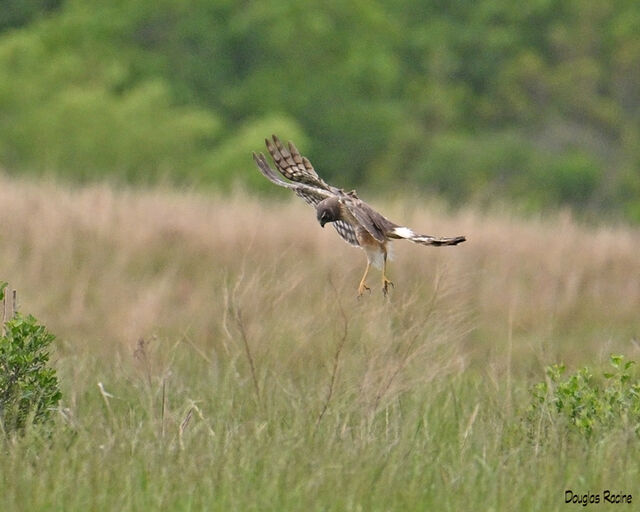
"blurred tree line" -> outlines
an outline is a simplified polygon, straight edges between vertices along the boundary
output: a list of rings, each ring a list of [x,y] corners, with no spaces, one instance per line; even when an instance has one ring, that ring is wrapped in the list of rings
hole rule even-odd
[[[452,203],[509,198],[528,210],[565,205],[586,211],[619,215],[640,222],[640,3],[634,0],[531,0],[523,4],[500,0],[414,0],[301,2],[293,0],[254,1],[243,0],[4,0],[0,15],[0,165],[9,172],[53,173],[81,181],[107,176],[130,182],[170,181],[226,187],[237,181],[268,189],[250,159],[251,150],[262,150],[262,139],[272,133],[295,141],[325,178],[347,188],[359,185],[381,190],[415,188],[447,197]]]

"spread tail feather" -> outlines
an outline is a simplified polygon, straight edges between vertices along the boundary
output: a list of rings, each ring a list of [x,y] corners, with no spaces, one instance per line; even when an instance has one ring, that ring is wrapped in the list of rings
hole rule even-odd
[[[418,244],[427,245],[439,246],[452,245],[456,245],[465,241],[467,237],[463,236],[449,237],[438,237],[427,235],[422,235],[414,233],[411,229],[404,227],[396,227],[390,234],[391,237],[406,239]]]

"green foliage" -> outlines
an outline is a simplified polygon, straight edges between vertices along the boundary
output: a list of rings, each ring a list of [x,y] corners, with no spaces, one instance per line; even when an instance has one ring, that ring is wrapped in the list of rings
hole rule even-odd
[[[2,9],[0,9],[0,31],[25,25],[43,14],[59,9],[63,0],[3,0],[2,5]]]
[[[640,67],[640,47],[637,36],[640,8],[637,2],[602,3],[596,0],[558,2],[536,1],[524,8],[505,1],[486,0],[462,4],[412,0],[400,2],[327,2],[311,6],[288,0],[260,3],[186,1],[11,0],[0,16],[0,164],[11,172],[51,172],[79,181],[107,176],[128,182],[174,181],[227,187],[236,180],[255,188],[264,187],[249,157],[271,133],[304,141],[305,151],[325,177],[346,188],[363,184],[387,188],[402,179],[453,201],[506,197],[530,209],[567,205],[582,210],[617,212],[632,220],[640,219],[640,198],[627,192],[629,181],[637,188],[640,139]]]
[[[623,355],[610,355],[611,371],[603,372],[604,380],[596,378],[587,367],[581,368],[573,374],[565,377],[566,367],[559,363],[546,368],[547,381],[535,384],[531,390],[531,402],[527,415],[527,423],[530,431],[544,431],[554,425],[576,432],[586,438],[591,438],[595,435],[618,429],[630,429],[640,436],[640,381],[634,371],[635,360],[625,361]]]
[[[544,176],[540,176],[542,188],[548,191],[548,195],[558,204],[570,204],[576,206],[583,205],[594,197],[602,178],[601,168],[593,159],[583,152],[567,152],[566,154],[550,163],[549,168]]]
[[[44,326],[38,324],[36,319],[31,315],[25,316],[16,312],[10,319],[4,322],[2,335],[0,337],[0,426],[5,433],[23,430],[28,423],[45,424],[51,420],[51,416],[61,397],[55,370],[49,367],[49,357],[48,348],[55,338]],[[4,300],[5,283],[0,283],[0,301]]]

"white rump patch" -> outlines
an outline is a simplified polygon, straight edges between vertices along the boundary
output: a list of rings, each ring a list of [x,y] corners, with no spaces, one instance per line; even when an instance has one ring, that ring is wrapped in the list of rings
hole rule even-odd
[[[409,239],[415,236],[415,233],[410,229],[406,227],[396,227],[394,230],[394,234],[402,238],[406,238]]]

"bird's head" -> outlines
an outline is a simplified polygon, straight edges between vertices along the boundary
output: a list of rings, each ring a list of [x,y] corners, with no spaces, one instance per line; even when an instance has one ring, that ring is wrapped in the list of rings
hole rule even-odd
[[[322,201],[316,206],[317,218],[318,221],[323,228],[326,223],[337,221],[335,220],[340,220],[340,206],[339,201],[337,197],[331,197]]]

